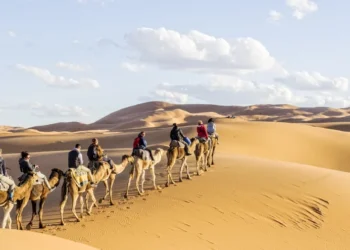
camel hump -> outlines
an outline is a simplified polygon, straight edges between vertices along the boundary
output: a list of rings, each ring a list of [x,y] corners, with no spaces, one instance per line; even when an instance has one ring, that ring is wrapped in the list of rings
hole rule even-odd
[[[184,143],[181,142],[176,140],[172,140],[170,143],[169,147],[172,148],[179,147],[180,148],[184,148],[185,147]]]
[[[151,160],[150,153],[146,150],[140,149],[136,149],[133,151],[133,155],[145,161],[149,161]]]

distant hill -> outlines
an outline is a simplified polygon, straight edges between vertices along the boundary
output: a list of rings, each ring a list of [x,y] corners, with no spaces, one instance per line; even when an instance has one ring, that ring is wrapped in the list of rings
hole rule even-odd
[[[324,107],[320,107],[308,108],[282,104],[278,105],[261,105],[239,106],[225,106],[206,104],[173,104],[165,102],[147,102],[118,110],[90,124],[85,124],[76,122],[58,123],[40,126],[36,126],[29,128],[44,132],[58,131],[57,132],[67,131],[96,130],[107,130],[114,131],[126,129],[131,129],[169,126],[175,122],[181,124],[196,124],[197,120],[201,119],[205,121],[210,117],[217,118],[223,118],[228,116],[232,116],[236,119],[250,121],[266,121],[277,122],[300,123],[318,123],[341,122],[350,122],[350,108],[339,109]]]

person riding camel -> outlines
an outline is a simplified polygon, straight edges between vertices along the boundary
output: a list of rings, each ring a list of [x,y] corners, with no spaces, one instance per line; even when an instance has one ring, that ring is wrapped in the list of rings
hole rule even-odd
[[[24,174],[20,177],[19,178],[20,182],[21,182],[26,179],[27,175],[31,172],[35,172],[39,178],[43,179],[45,184],[51,192],[56,188],[54,187],[52,188],[46,176],[38,170],[39,168],[39,166],[34,164],[31,164],[30,161],[31,156],[30,156],[29,152],[25,151],[22,151],[21,153],[21,157],[19,160],[20,171]]]
[[[79,167],[84,171],[86,172],[91,185],[94,186],[96,186],[93,175],[92,176],[91,170],[83,165],[83,158],[81,152],[81,145],[76,143],[75,148],[73,148],[68,154],[68,168],[73,168],[75,169]]]
[[[15,204],[15,201],[13,200],[15,185],[16,187],[15,183],[10,177],[7,172],[5,161],[2,156],[2,150],[0,147],[0,182],[2,182],[8,185],[8,200],[14,204]]]
[[[219,144],[219,136],[217,132],[216,131],[216,125],[213,118],[211,118],[208,120],[207,129],[208,135],[213,136],[217,139],[217,144]]]
[[[133,147],[133,151],[132,155],[134,155],[134,151],[140,149],[148,151],[150,155],[151,160],[154,161],[153,155],[151,150],[147,148],[147,142],[144,137],[145,137],[146,133],[143,131],[142,130],[134,140]]]
[[[187,142],[185,140],[185,136],[183,134],[182,130],[178,127],[176,123],[175,124],[174,122],[173,127],[170,133],[170,138],[171,140],[175,140],[180,142],[184,144],[185,146],[185,154],[188,156],[192,154],[189,151],[189,146]]]
[[[91,165],[89,168],[98,169],[99,165],[103,162],[101,161],[105,161],[109,163],[111,169],[112,169],[114,164],[111,159],[104,155],[104,152],[101,146],[100,146],[97,138],[94,138],[93,137],[92,142],[88,148],[87,153],[88,158],[91,163],[92,167]]]
[[[201,120],[198,121],[197,132],[197,137],[198,137],[200,141],[207,141],[208,139],[208,134],[206,129]]]

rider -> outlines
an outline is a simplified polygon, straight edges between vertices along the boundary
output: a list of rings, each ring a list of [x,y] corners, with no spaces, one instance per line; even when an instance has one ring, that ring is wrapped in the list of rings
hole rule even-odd
[[[26,151],[22,151],[21,153],[21,157],[19,160],[20,169],[23,174],[20,178],[22,181],[26,175],[30,172],[35,172],[39,178],[43,179],[47,187],[49,188],[50,192],[51,192],[56,188],[54,187],[52,188],[48,181],[46,176],[44,174],[37,170],[38,165],[31,164],[30,161],[30,154]]]
[[[217,140],[217,144],[219,144],[219,136],[217,132],[216,131],[216,124],[214,122],[213,118],[210,118],[208,121],[207,127],[207,131],[210,136],[213,135]]]
[[[147,142],[144,138],[146,134],[144,131],[141,131],[138,135],[138,137],[134,139],[133,151],[133,153],[135,149],[136,150],[140,149],[148,151],[150,155],[152,161],[154,161],[153,155],[151,150],[147,148]]]
[[[112,161],[112,160],[105,156],[102,148],[99,144],[98,139],[93,137],[92,142],[88,148],[87,153],[88,158],[96,170],[98,168],[99,164],[101,161],[105,161],[109,163],[112,170],[114,164]]]
[[[198,138],[206,141],[207,139],[208,141],[208,134],[206,129],[201,120],[198,121],[197,132],[198,135],[197,136]]]
[[[68,154],[68,168],[73,168],[75,169],[79,167],[80,165],[80,169],[84,170],[87,174],[91,185],[96,185],[92,174],[90,169],[84,166],[83,163],[83,158],[81,152],[81,145],[76,143],[75,148],[73,148]]]
[[[188,156],[192,154],[190,152],[189,154],[189,150],[188,146],[189,146],[185,140],[184,141],[185,136],[183,134],[182,130],[178,127],[176,123],[175,124],[174,122],[173,127],[170,133],[170,138],[171,140],[175,140],[181,142],[185,145],[185,154]]]
[[[8,193],[8,200],[13,203],[15,203],[13,199],[15,186],[15,182],[10,178],[9,179],[9,175],[8,175],[5,163],[5,161],[2,156],[2,150],[0,147],[0,180],[9,186]]]

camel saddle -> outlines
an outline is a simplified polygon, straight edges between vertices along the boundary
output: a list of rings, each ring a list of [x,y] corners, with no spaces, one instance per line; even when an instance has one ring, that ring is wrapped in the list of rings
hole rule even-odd
[[[76,168],[71,168],[67,171],[71,171],[73,179],[79,188],[89,183],[87,172],[85,171],[79,166],[79,167],[75,169]]]
[[[144,161],[151,161],[151,157],[149,152],[147,150],[139,149],[134,149],[133,152],[132,156],[136,156]]]
[[[181,148],[185,148],[185,144],[182,142],[176,140],[172,140],[169,145],[170,148],[178,147]]]

